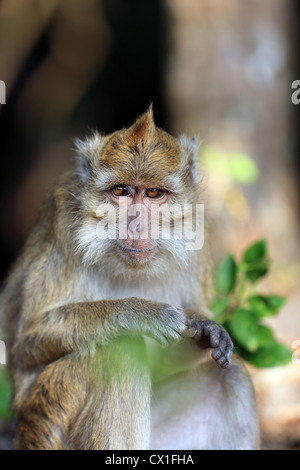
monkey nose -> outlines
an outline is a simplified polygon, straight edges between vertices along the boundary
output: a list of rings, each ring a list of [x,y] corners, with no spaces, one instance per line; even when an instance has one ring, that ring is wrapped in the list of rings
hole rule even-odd
[[[128,238],[133,239],[131,240],[147,239],[149,238],[149,233],[148,226],[144,225],[139,222],[137,225],[133,226],[129,225],[128,230]]]

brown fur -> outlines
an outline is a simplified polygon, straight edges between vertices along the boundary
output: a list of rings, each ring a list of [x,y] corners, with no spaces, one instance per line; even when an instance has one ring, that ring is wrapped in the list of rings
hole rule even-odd
[[[148,448],[151,428],[151,383],[182,370],[189,370],[200,361],[200,350],[194,347],[193,340],[182,338],[201,334],[191,327],[187,316],[198,318],[196,328],[202,328],[202,320],[211,292],[209,250],[206,242],[203,250],[184,254],[179,246],[157,242],[155,254],[149,259],[139,261],[121,256],[117,242],[104,243],[96,238],[97,207],[109,199],[109,188],[115,184],[128,184],[135,188],[138,195],[141,188],[164,188],[171,192],[171,200],[180,203],[196,203],[201,201],[196,166],[197,153],[194,144],[185,138],[175,139],[155,126],[151,108],[131,126],[104,138],[97,134],[84,142],[78,142],[78,169],[59,178],[42,207],[36,224],[6,283],[1,297],[4,310],[13,393],[12,405],[18,420],[16,448],[25,449],[129,449]],[[158,345],[180,340],[184,352],[178,357],[172,348],[163,349]],[[143,339],[144,335],[157,341],[152,342],[158,362],[152,361]],[[163,374],[163,360],[168,362],[168,370]]]
[[[122,180],[124,183],[131,182],[136,180],[142,186],[162,185],[165,177],[173,169],[176,171],[179,167],[181,162],[180,147],[177,141],[160,129],[155,127],[152,114],[152,108],[149,108],[148,112],[141,116],[130,128],[114,133],[104,145],[103,150],[99,158],[99,163],[115,172],[116,168],[119,176],[122,171]]]

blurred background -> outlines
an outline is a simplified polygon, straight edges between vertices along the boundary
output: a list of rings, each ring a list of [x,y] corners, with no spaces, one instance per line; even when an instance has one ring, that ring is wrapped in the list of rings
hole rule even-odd
[[[212,229],[212,251],[216,264],[228,251],[239,256],[248,244],[263,237],[267,239],[272,263],[271,270],[259,288],[264,292],[274,292],[288,299],[280,314],[268,322],[275,330],[276,336],[290,346],[300,338],[300,294],[299,205],[300,107],[291,102],[292,82],[300,78],[299,40],[300,5],[297,0],[251,0],[247,2],[236,0],[51,0],[1,0],[0,5],[0,79],[6,84],[6,104],[0,104],[0,151],[1,159],[0,192],[0,278],[4,278],[22,246],[35,217],[38,208],[54,178],[73,164],[73,140],[76,136],[83,137],[93,128],[105,133],[127,126],[153,102],[156,124],[175,135],[183,133],[201,136],[202,144],[199,156],[206,170],[205,182],[210,202],[206,208]],[[251,369],[258,397],[264,449],[300,449],[300,351],[299,360],[286,366],[269,369]],[[245,155],[251,163],[243,167],[238,175],[228,171],[228,158],[233,155]],[[11,425],[1,419],[0,448],[10,448]]]

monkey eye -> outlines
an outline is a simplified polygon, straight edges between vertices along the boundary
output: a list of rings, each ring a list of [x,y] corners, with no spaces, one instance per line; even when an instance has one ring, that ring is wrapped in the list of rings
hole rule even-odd
[[[128,196],[129,192],[127,187],[126,186],[118,185],[116,186],[114,186],[111,191],[112,191],[113,195],[117,197],[124,196]]]
[[[156,198],[161,198],[164,193],[164,191],[160,189],[154,188],[150,188],[146,190],[146,196],[153,199]]]

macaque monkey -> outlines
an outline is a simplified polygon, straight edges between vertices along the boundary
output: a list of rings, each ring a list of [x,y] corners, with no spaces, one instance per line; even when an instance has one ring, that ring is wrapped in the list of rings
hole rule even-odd
[[[187,249],[186,235],[174,237],[174,221],[184,221],[189,217],[170,216],[170,237],[151,237],[149,212],[170,208],[172,204],[194,206],[201,203],[201,180],[197,164],[197,145],[195,140],[182,136],[177,140],[155,125],[151,106],[131,127],[103,136],[96,133],[85,141],[77,141],[77,168],[58,180],[44,203],[23,251],[6,282],[1,301],[4,311],[13,393],[12,406],[17,416],[16,449],[255,449],[258,445],[258,420],[252,383],[242,363],[236,358],[231,360],[232,342],[223,327],[210,320],[208,308],[211,290],[210,274],[211,268],[206,229],[201,225],[206,235],[202,249]],[[138,212],[130,211],[134,206],[139,208]]]

